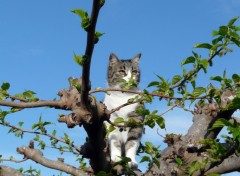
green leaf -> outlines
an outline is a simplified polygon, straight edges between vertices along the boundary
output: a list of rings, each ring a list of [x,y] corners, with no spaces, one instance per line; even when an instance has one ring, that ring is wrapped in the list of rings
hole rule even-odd
[[[240,41],[235,39],[236,38],[231,38],[231,41],[237,45],[239,48],[240,46]]]
[[[215,30],[212,31],[212,36],[214,37],[220,34],[219,33],[219,32]]]
[[[5,91],[6,91],[10,88],[10,84],[6,82],[3,82],[1,86],[1,89]]]
[[[215,122],[209,130],[214,130],[214,129],[226,126],[232,126],[232,124],[228,121],[225,119],[221,118],[215,121]]]
[[[116,128],[112,125],[111,124],[107,130],[107,137],[108,135],[108,134],[115,130]]]
[[[229,21],[228,26],[232,26],[238,19],[240,17],[236,16],[238,17],[235,17]]]
[[[36,93],[30,90],[26,90],[28,91],[24,91],[22,95],[23,95],[24,98],[32,102],[37,101],[38,101],[38,97],[37,99],[35,96]]]
[[[202,44],[197,44],[193,47],[196,48],[202,48],[211,49],[212,47],[213,46],[208,43],[200,43]]]
[[[216,51],[217,48],[221,46],[222,46],[222,44],[218,44],[219,42],[223,40],[223,36],[220,36],[212,40],[212,45],[213,43],[212,50],[212,51]]]
[[[124,119],[120,117],[119,117],[113,121],[115,122],[113,123],[117,123],[116,124],[124,122]]]
[[[17,124],[21,127],[24,123],[25,122],[20,122]]]
[[[204,72],[207,73],[207,68],[209,63],[207,59],[203,59],[200,61],[200,65],[202,69],[203,67]]]
[[[150,162],[151,160],[149,156],[143,156],[140,162],[140,163],[145,162]]]
[[[81,9],[75,9],[70,12],[72,12],[76,14],[80,17],[81,17],[82,21],[81,24],[82,28],[86,31],[89,29],[90,25],[91,25],[90,20],[88,16],[88,13],[85,11]]]
[[[156,81],[152,81],[154,82],[149,83],[147,87],[149,87],[158,86],[159,84],[160,83]]]
[[[101,33],[96,31],[95,34],[94,38],[94,42],[95,44],[98,43],[100,37],[104,35],[104,33]]]
[[[240,31],[240,26],[236,26],[235,29],[235,31]]]
[[[220,76],[213,76],[209,78],[211,79],[209,80],[212,80],[220,82],[224,79]]]
[[[234,74],[233,73],[232,78],[234,82],[235,83],[239,83],[240,81],[240,75],[236,74]]]
[[[224,109],[229,110],[233,110],[240,109],[240,95],[239,95],[235,97],[234,98]]]
[[[151,129],[152,128],[155,126],[155,122],[151,117],[150,115],[146,117],[143,122],[144,125],[148,125]]]
[[[153,158],[153,162],[159,169],[160,167],[160,163],[158,159],[157,158]]]
[[[87,11],[86,13],[84,10],[80,9],[75,9],[70,12],[72,12],[76,14],[83,19],[84,18],[88,17]]]
[[[211,173],[206,176],[222,176],[219,174]]]
[[[56,136],[56,132],[58,131],[54,130],[53,129],[52,135],[55,136]]]
[[[172,80],[172,83],[173,85],[179,82],[182,78],[180,75],[175,75]]]
[[[220,26],[219,29],[219,34],[223,36],[227,35],[228,29],[228,27],[226,26]]]
[[[156,122],[161,129],[164,129],[165,127],[165,121],[160,115],[156,120]]]
[[[176,157],[175,159],[174,157],[174,159],[178,165],[178,167],[182,166],[183,162],[181,159]]]
[[[78,65],[83,66],[83,65],[85,61],[84,56],[79,56],[74,53],[74,60]]]
[[[197,97],[204,93],[206,93],[206,89],[202,87],[198,87],[196,88],[195,88],[192,94],[193,97]]]
[[[191,63],[194,63],[196,59],[195,57],[191,56],[187,58],[182,61],[181,66]]]
[[[2,94],[0,90],[0,100],[4,100],[5,99],[5,95],[3,93]]]
[[[142,115],[149,115],[150,113],[151,112],[147,109],[144,109],[140,108],[136,110],[136,113]]]

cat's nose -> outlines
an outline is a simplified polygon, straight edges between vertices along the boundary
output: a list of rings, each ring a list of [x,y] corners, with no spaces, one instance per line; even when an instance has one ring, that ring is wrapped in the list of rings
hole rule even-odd
[[[129,71],[128,71],[126,76],[124,78],[127,82],[130,81],[130,80],[132,76],[131,72]]]

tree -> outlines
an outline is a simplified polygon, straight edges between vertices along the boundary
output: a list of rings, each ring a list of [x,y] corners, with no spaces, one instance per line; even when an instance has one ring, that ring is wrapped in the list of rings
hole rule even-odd
[[[235,25],[238,18],[234,18],[225,26],[220,26],[218,30],[213,31],[213,39],[211,43],[203,43],[197,44],[193,47],[204,49],[208,52],[208,59],[203,58],[194,50],[192,56],[188,57],[182,61],[181,66],[191,66],[183,69],[183,74],[175,75],[169,81],[157,74],[158,80],[149,83],[148,87],[153,89],[146,89],[142,92],[131,92],[139,94],[136,100],[131,100],[119,108],[138,101],[149,103],[156,97],[161,101],[166,102],[169,107],[167,111],[160,113],[146,109],[139,109],[138,113],[145,115],[145,120],[143,124],[138,124],[134,121],[124,122],[125,125],[144,125],[152,128],[156,125],[162,128],[165,128],[164,120],[162,116],[169,111],[178,107],[182,108],[193,113],[193,123],[186,135],[168,134],[163,138],[168,147],[161,151],[149,142],[145,143],[140,149],[146,153],[142,158],[141,162],[148,162],[149,168],[144,175],[192,175],[217,174],[225,173],[239,170],[239,123],[238,119],[232,117],[233,113],[239,108],[239,89],[240,75],[234,73],[231,78],[227,78],[225,70],[222,76],[216,76],[210,78],[219,84],[204,87],[198,86],[197,81],[198,76],[201,71],[206,73],[213,63],[215,58],[219,56],[224,56],[230,52],[232,44],[240,47],[239,35],[240,27]],[[106,175],[111,169],[105,137],[109,129],[106,131],[103,125],[103,121],[110,121],[109,116],[114,110],[107,110],[102,103],[94,98],[93,94],[97,92],[106,92],[110,89],[91,89],[89,77],[90,67],[94,46],[98,43],[99,39],[103,34],[95,30],[99,12],[104,5],[104,1],[94,0],[90,16],[85,10],[77,9],[71,11],[81,17],[81,25],[87,34],[87,40],[85,53],[81,55],[74,54],[74,59],[78,64],[82,66],[82,77],[77,79],[69,78],[69,89],[64,89],[58,92],[59,98],[55,100],[42,100],[38,99],[33,91],[25,91],[19,94],[13,95],[9,93],[10,84],[6,82],[2,83],[0,94],[1,99],[0,105],[10,107],[10,109],[1,109],[1,125],[9,128],[9,132],[13,133],[18,137],[31,133],[36,135],[34,139],[39,145],[42,150],[46,147],[46,142],[40,138],[45,135],[51,142],[51,146],[63,152],[71,152],[76,155],[80,162],[80,169],[74,167],[64,163],[64,159],[60,157],[58,161],[49,160],[40,150],[36,148],[33,141],[29,142],[28,146],[19,147],[17,151],[25,157],[22,161],[28,160],[32,160],[47,167],[53,168],[74,175],[86,175],[91,174]],[[59,122],[66,123],[67,127],[70,128],[81,126],[87,132],[88,138],[83,146],[79,147],[70,138],[67,133],[62,137],[57,137],[56,131],[48,132],[47,127],[52,122],[44,121],[40,117],[37,123],[32,124],[32,130],[26,130],[22,127],[24,122],[19,122],[17,127],[6,120],[7,115],[21,111],[28,108],[36,108],[38,107],[48,107],[69,111],[69,115],[60,115]],[[223,127],[227,127],[229,135],[224,137],[226,142],[222,143],[215,139]],[[122,165],[124,165],[126,173],[131,174],[141,175],[140,171],[133,170],[123,164],[129,160],[123,157]],[[2,175],[13,172],[17,175],[16,170],[1,165]],[[91,168],[86,168],[81,156],[90,160]],[[187,109],[189,102],[195,105],[195,110]],[[111,122],[112,127],[122,125],[118,123],[121,119],[119,121]],[[28,173],[34,173],[34,169],[29,169]],[[114,91],[122,91],[129,92],[129,90],[111,90]],[[66,144],[63,146],[58,144],[60,143]],[[11,158],[9,159],[15,162],[15,159]]]

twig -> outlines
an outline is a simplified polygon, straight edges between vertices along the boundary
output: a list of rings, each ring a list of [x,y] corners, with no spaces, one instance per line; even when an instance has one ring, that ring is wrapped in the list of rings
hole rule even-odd
[[[56,149],[62,152],[68,153],[66,152],[71,153],[72,153],[76,155],[79,155],[79,152],[69,151],[71,150],[65,150],[59,147],[46,146],[46,148]]]
[[[106,114],[109,116],[113,113],[117,111],[126,106],[132,105],[133,104],[138,103],[138,101],[134,101],[132,102],[128,102],[121,105],[113,109]]]
[[[145,94],[155,97],[163,98],[168,99],[177,100],[181,100],[185,99],[183,100],[203,99],[207,97],[207,95],[199,97],[191,97],[183,98],[177,97],[173,97],[161,94],[155,93],[148,93],[142,92],[131,90],[116,89],[114,88],[107,88],[105,89],[98,89],[89,91],[89,95],[90,94],[101,92],[105,92],[106,93],[110,91],[124,92],[129,93],[141,95]]]
[[[180,82],[179,82],[171,87],[171,89],[173,89],[182,85],[188,80],[202,69],[202,67],[199,67],[195,69],[191,74],[187,76]],[[214,57],[218,55],[222,50],[224,48],[220,48],[217,52],[216,50],[216,53],[212,55],[212,56],[208,58],[208,63],[211,63]]]
[[[168,109],[160,114],[160,116],[162,116],[168,112],[172,110],[176,107],[178,106],[176,104],[172,106]]]
[[[21,131],[23,133],[27,133],[40,135],[49,137],[50,138],[54,139],[58,141],[66,144],[69,145],[68,143],[63,140],[52,135],[39,132],[35,131],[21,129],[21,128],[11,125],[7,123],[4,123],[4,124],[0,122],[1,125],[5,126]],[[80,153],[81,149],[78,147],[72,144],[71,143],[71,148],[72,146],[75,150],[76,148],[76,151]]]
[[[44,107],[49,106],[47,107],[60,108],[58,109],[62,108],[62,103],[58,101],[51,101],[43,100],[35,102],[13,102],[2,100],[0,100],[0,106],[4,106],[18,108],[29,108]]]
[[[29,101],[24,98],[22,98],[14,96],[8,95],[7,98],[10,98],[14,100],[18,100],[22,102],[27,102]]]
[[[29,159],[27,158],[25,158],[21,160],[7,159],[0,159],[0,161],[7,162],[11,162],[20,163],[25,161]]]

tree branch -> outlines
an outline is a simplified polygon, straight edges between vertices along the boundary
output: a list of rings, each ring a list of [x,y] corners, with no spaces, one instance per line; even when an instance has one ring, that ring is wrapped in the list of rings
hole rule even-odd
[[[142,92],[131,90],[118,89],[114,88],[108,88],[104,89],[98,89],[89,91],[89,94],[97,93],[99,92],[103,92],[107,93],[111,91],[125,92],[128,93],[136,94],[141,95],[145,94],[155,97],[163,98],[167,99],[176,100],[181,100],[184,98],[177,97],[173,97],[157,93],[151,93],[147,92],[149,93]],[[189,97],[183,99],[185,100],[190,100],[203,99],[207,97],[208,96],[202,96],[198,97]]]
[[[21,172],[16,169],[6,166],[2,165],[0,165],[0,176],[26,176],[26,175],[21,173]]]
[[[10,101],[0,100],[0,106],[4,106],[18,108],[31,108],[42,107],[46,107],[46,106],[58,109],[61,109],[62,107],[62,103],[58,101],[51,101],[43,100],[35,102],[14,102]]]
[[[1,159],[1,162],[12,162],[19,163],[24,162],[29,159],[26,158],[21,160],[7,159]]]
[[[21,131],[23,133],[37,134],[38,135],[46,136],[53,139],[66,144],[69,145],[68,143],[67,143],[63,140],[52,135],[46,133],[36,132],[38,131],[25,130],[21,128],[11,125],[8,123],[4,123],[4,124],[0,122],[1,125],[9,127],[14,129],[17,130]],[[81,150],[78,146],[75,146],[72,142],[71,147],[73,147],[79,154]]]
[[[182,85],[188,80],[202,69],[202,67],[199,67],[195,69],[191,74],[186,76],[184,79],[171,87],[173,89],[178,87]],[[215,56],[216,57],[223,49],[224,48],[220,48],[219,50],[214,53],[216,54],[214,54],[208,58],[208,63],[211,63]]]
[[[232,155],[228,157],[229,158],[224,159],[222,163],[215,167],[214,167],[206,172],[206,174],[216,173],[221,174],[228,173],[236,171],[239,171],[240,173],[240,157],[235,155],[235,154]]]
[[[42,153],[38,150],[29,147],[23,146],[19,148],[18,147],[17,152],[20,154],[24,155],[24,157],[32,160],[46,167],[54,169],[65,172],[66,173],[71,174],[75,176],[87,176],[88,174],[80,169],[70,165],[64,163],[60,161],[56,161],[45,158]]]
[[[85,53],[86,60],[83,64],[82,74],[82,78],[81,97],[81,106],[85,111],[89,111],[88,106],[89,108],[88,95],[89,95],[88,93],[90,89],[90,67],[92,55],[94,49],[95,41],[95,30],[98,17],[99,11],[101,7],[100,2],[100,0],[93,0],[92,11],[90,22],[90,26],[87,32],[87,43]]]

